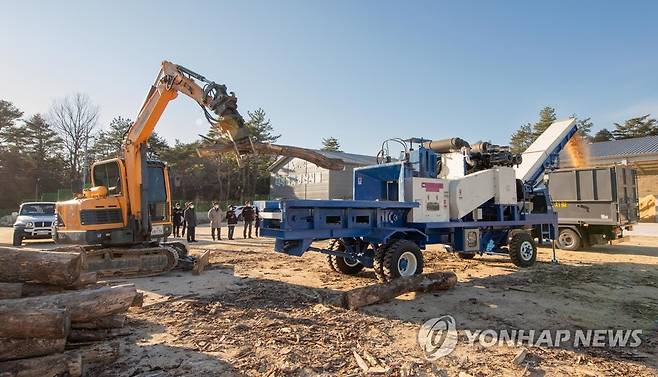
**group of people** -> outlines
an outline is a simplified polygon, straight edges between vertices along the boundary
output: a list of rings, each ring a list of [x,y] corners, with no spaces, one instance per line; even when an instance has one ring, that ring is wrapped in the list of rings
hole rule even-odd
[[[231,205],[224,214],[218,203],[214,202],[207,215],[210,222],[211,234],[213,240],[222,240],[221,233],[221,226],[223,218],[225,218],[228,226],[228,240],[234,240],[234,230],[238,223],[238,218],[241,216],[244,222],[243,234],[243,238],[252,238],[252,229],[253,227],[255,237],[259,237],[260,219],[258,208],[253,207],[250,202],[246,201],[239,214],[236,213],[237,207]],[[197,242],[195,238],[198,220],[194,208],[194,202],[186,202],[184,210],[177,201],[172,211],[173,231],[173,237],[185,237],[188,242]]]

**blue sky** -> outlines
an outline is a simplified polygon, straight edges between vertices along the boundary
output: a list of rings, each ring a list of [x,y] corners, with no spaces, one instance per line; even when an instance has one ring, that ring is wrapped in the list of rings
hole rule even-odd
[[[652,113],[658,117],[658,49],[657,2],[534,1],[323,1],[156,1],[13,1],[0,1],[0,32],[3,41],[0,62],[0,98],[11,100],[28,114],[47,111],[54,99],[77,92],[86,92],[101,109],[100,128],[119,115],[134,119],[163,58],[185,66],[226,85],[238,95],[241,113],[263,106],[281,137],[280,143],[319,148],[322,137],[336,136],[347,152],[374,154],[384,138],[416,136],[430,138],[462,137],[470,141],[487,140],[504,144],[519,125],[536,119],[539,109],[545,105],[556,107],[559,118],[573,114],[592,117],[596,130],[635,115]],[[189,142],[208,129],[196,104],[181,95],[167,110],[157,130],[171,142],[176,138]]]

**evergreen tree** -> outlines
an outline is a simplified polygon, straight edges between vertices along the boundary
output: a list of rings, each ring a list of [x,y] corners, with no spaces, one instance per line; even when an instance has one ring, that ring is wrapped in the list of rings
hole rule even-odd
[[[579,119],[576,114],[572,114],[571,118],[576,119],[576,124],[578,128],[578,130],[583,139],[587,141],[592,141],[591,130],[594,124],[591,122],[591,118],[590,117],[582,119]]]
[[[113,118],[106,130],[101,130],[96,136],[93,148],[95,160],[100,160],[119,157],[123,154],[122,146],[128,130],[133,123],[133,120],[119,116]],[[156,155],[160,155],[163,151],[169,147],[166,141],[154,131],[147,141],[150,152]]]
[[[329,137],[327,138],[323,138],[322,141],[322,146],[321,150],[326,151],[334,151],[339,152],[341,151],[340,146],[340,144],[337,138],[333,137]]]
[[[608,129],[604,128],[603,128],[595,134],[593,138],[592,137],[592,142],[600,142],[614,140],[614,137],[612,133]]]
[[[525,151],[530,145],[534,141],[534,137],[531,123],[526,123],[528,124],[523,125],[516,131],[512,135],[510,141],[510,148],[513,153],[521,153]]]
[[[535,139],[548,128],[551,124],[555,122],[557,118],[555,113],[555,109],[551,107],[547,106],[540,111],[539,116],[539,121],[533,125],[533,134]]]
[[[622,124],[614,123],[615,129],[612,133],[615,139],[624,139],[658,135],[658,122],[655,118],[650,118],[650,114],[633,118],[627,120]]]
[[[41,114],[36,114],[24,123],[24,133],[26,137],[24,143],[27,153],[31,154],[33,159],[38,162],[42,162],[59,156],[62,145],[62,140],[54,130],[49,126],[44,118]]]
[[[281,135],[274,135],[270,119],[268,119],[265,112],[262,108],[259,108],[253,112],[248,112],[249,119],[246,123],[246,126],[253,141],[258,143],[275,142]]]

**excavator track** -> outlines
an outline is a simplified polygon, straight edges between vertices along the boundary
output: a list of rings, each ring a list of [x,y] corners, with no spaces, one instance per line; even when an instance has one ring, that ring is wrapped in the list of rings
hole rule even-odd
[[[103,277],[138,277],[158,275],[169,271],[177,266],[179,258],[179,251],[172,245],[156,245],[158,246],[138,247],[111,247],[92,249],[85,248],[85,266],[87,271],[94,272]]]

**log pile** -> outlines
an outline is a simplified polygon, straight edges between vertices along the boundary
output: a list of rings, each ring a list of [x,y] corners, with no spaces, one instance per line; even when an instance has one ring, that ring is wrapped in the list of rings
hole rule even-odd
[[[112,362],[119,357],[118,343],[93,343],[128,334],[129,330],[124,328],[128,308],[140,300],[133,284],[111,286],[97,284],[95,273],[84,272],[84,254],[0,247],[0,376],[56,376],[60,375],[81,376],[92,366]]]

